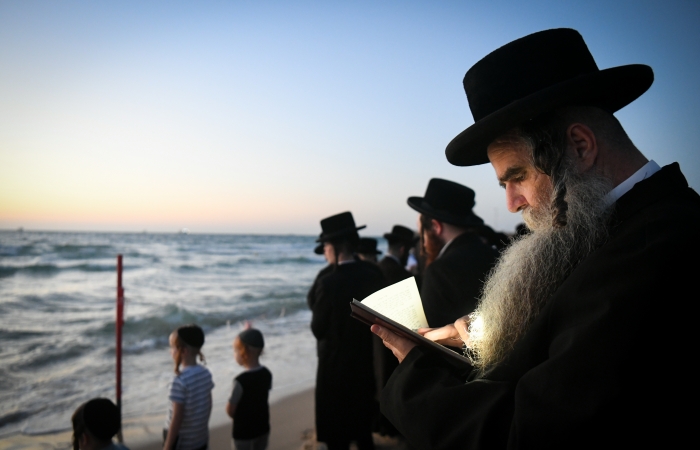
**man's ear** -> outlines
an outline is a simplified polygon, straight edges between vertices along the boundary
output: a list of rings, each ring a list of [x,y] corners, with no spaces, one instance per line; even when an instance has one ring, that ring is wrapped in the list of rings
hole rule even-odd
[[[442,233],[444,229],[443,223],[434,219],[431,219],[432,226],[432,230],[436,235],[440,236]]]
[[[572,153],[578,167],[581,172],[586,172],[594,166],[598,156],[599,148],[595,133],[587,125],[580,123],[573,123],[567,129],[566,135],[567,139],[567,147]]]

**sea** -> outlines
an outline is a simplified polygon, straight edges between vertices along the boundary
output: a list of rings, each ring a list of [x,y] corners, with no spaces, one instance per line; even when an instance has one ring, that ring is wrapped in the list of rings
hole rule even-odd
[[[309,327],[311,316],[305,297],[318,271],[326,265],[323,257],[313,253],[315,236],[279,235],[226,235],[222,234],[45,232],[15,230],[0,232],[0,439],[17,435],[40,436],[71,429],[71,413],[83,402],[97,396],[116,400],[116,339],[115,335],[117,255],[123,255],[123,283],[126,298],[122,364],[122,408],[125,426],[139,426],[145,416],[161,424],[168,409],[168,385],[173,376],[173,363],[168,346],[168,335],[181,324],[198,323],[207,335],[202,351],[215,382],[212,426],[229,420],[223,411],[231,390],[232,378],[243,370],[233,360],[232,342],[247,321],[263,332],[266,344],[261,361],[274,374],[271,401],[313,387],[316,368],[315,341]]]

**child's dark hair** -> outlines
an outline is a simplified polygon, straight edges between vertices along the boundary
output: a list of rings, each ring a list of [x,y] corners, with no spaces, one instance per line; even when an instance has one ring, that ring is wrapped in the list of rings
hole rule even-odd
[[[109,442],[121,427],[121,419],[119,409],[109,399],[103,398],[96,398],[82,404],[77,408],[72,417],[73,434],[72,438],[74,450],[79,450],[79,442],[83,435],[87,433],[100,442]]]
[[[258,330],[253,328],[249,328],[239,333],[238,338],[242,348],[242,353],[246,359],[249,357],[259,357],[262,353],[264,346],[264,339],[262,333]]]
[[[203,330],[195,324],[189,324],[175,329],[175,346],[178,351],[175,357],[175,364],[174,371],[178,376],[180,373],[180,366],[182,362],[182,354],[181,352],[186,346],[196,351],[201,361],[206,362],[203,354],[200,350],[204,343],[205,339]]]

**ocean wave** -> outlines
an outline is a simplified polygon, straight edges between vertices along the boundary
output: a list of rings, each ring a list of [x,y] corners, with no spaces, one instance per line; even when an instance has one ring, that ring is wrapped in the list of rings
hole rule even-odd
[[[0,245],[0,256],[5,257],[13,257],[30,256],[34,256],[42,253],[42,250],[33,244],[27,244],[23,245]]]
[[[63,259],[90,259],[112,257],[116,257],[117,253],[112,245],[102,244],[79,245],[73,244],[59,244],[53,246],[53,251]]]
[[[44,332],[38,331],[16,330],[12,330],[0,329],[0,341],[7,341],[18,340],[36,337],[41,337],[50,334]]]
[[[135,348],[141,345],[149,346],[143,342],[155,339],[155,346],[167,344],[169,334],[177,327],[189,323],[196,323],[206,330],[224,325],[230,316],[224,317],[219,313],[198,313],[173,304],[166,304],[155,314],[141,318],[126,318],[122,332],[126,342]],[[88,330],[84,333],[89,337],[100,336],[114,336],[115,321],[108,321],[97,329]]]
[[[205,332],[237,322],[265,317],[268,318],[291,314],[306,308],[305,300],[295,300],[274,304],[259,304],[233,311],[229,309],[218,311],[198,312],[173,304],[166,305],[156,313],[142,318],[127,318],[124,323],[123,332],[124,351],[128,353],[142,353],[153,349],[167,346],[170,333],[178,327],[185,324],[194,323],[202,327]],[[93,339],[97,337],[108,340],[114,339],[115,321],[109,321],[99,327],[86,330],[82,334],[89,339]],[[110,348],[110,353],[114,353],[114,349]]]
[[[13,275],[17,272],[17,268],[10,267],[0,266],[0,278],[7,277],[9,277]]]
[[[265,265],[288,264],[317,264],[320,262],[316,259],[300,256],[296,257],[286,257],[264,258],[257,259],[255,258],[244,257],[238,260],[237,264],[261,264]]]
[[[60,268],[56,264],[38,263],[36,264],[31,264],[23,266],[0,266],[0,277],[13,275],[19,272],[37,276],[48,276],[53,275],[59,272]]]
[[[51,263],[37,263],[24,265],[10,266],[0,266],[0,278],[5,277],[9,277],[19,273],[34,276],[52,276],[57,274],[62,271],[102,272],[112,272],[116,271],[116,262],[114,263],[106,263],[102,264],[96,263],[86,263],[63,265],[59,265]],[[141,267],[131,264],[123,269],[126,270],[133,270]]]
[[[29,369],[34,370],[59,362],[64,362],[67,360],[79,357],[84,356],[90,351],[95,349],[92,345],[78,344],[64,346],[43,346],[44,348],[38,355],[30,359],[16,365],[13,369],[20,370],[25,370]]]
[[[307,291],[305,286],[304,288],[281,290],[267,291],[241,294],[240,300],[247,302],[265,300],[285,300],[289,299],[304,300],[306,297]]]
[[[87,272],[101,272],[105,271],[116,272],[116,262],[111,264],[100,264],[86,263],[64,267],[63,270],[75,270]],[[134,267],[130,265],[129,269],[134,269]]]
[[[31,416],[33,412],[20,410],[4,414],[4,415],[0,416],[0,428],[13,423],[19,422]]]

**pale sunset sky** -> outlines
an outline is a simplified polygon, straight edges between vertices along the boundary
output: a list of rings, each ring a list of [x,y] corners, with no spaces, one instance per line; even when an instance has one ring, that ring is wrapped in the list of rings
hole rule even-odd
[[[175,232],[185,227],[196,233],[234,233],[319,234],[319,219],[348,209],[359,225],[368,224],[365,235],[380,235],[399,223],[415,228],[417,214],[405,204],[408,196],[422,196],[431,177],[442,177],[470,186],[477,192],[475,212],[496,229],[511,232],[521,217],[506,210],[503,193],[490,166],[452,167],[443,156],[446,143],[473,122],[461,81],[466,71],[484,55],[514,39],[548,28],[571,27],[581,31],[600,69],[632,63],[649,64],[655,72],[655,82],[645,95],[616,114],[634,142],[646,156],[663,166],[678,160],[691,186],[700,189],[700,158],[697,146],[697,120],[700,115],[700,0],[640,1],[326,1],[66,1],[0,0],[0,229]]]

